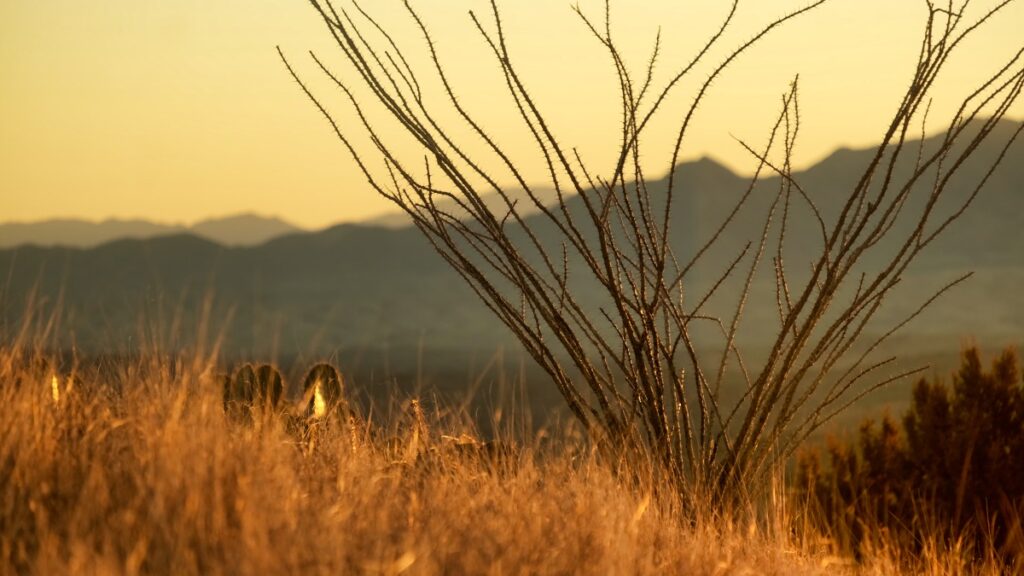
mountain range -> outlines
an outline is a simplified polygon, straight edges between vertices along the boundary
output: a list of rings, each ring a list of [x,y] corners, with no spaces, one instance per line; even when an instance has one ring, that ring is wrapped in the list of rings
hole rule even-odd
[[[36,222],[20,222],[0,223],[0,248],[12,248],[24,245],[88,248],[123,239],[146,239],[172,235],[190,234],[227,246],[255,246],[284,235],[305,231],[279,218],[258,216],[254,214],[241,214],[227,217],[206,219],[190,226],[157,223],[141,219],[110,219],[97,222],[78,219],[53,219]]]
[[[77,349],[82,354],[127,353],[143,350],[167,351],[217,343],[227,359],[272,359],[289,366],[328,356],[375,379],[401,373],[415,380],[430,372],[464,384],[500,350],[516,350],[510,335],[416,229],[397,221],[342,225],[315,232],[298,232],[281,223],[282,233],[259,244],[254,235],[230,234],[231,242],[211,240],[216,226],[143,238],[124,238],[89,247],[24,245],[0,251],[0,337],[15,338],[30,312],[44,319],[59,312],[60,333],[40,345]],[[918,355],[953,351],[967,338],[993,348],[1020,343],[1024,332],[1024,308],[1020,302],[1020,286],[1024,285],[1024,142],[1017,142],[964,216],[903,275],[901,285],[880,312],[875,334],[890,328],[946,282],[970,270],[976,276],[941,299],[890,344],[890,351]],[[677,166],[678,197],[672,206],[670,239],[681,261],[694,253],[750,183],[709,158]],[[779,185],[778,178],[763,178],[716,248],[707,253],[693,278],[691,293],[701,294],[750,239],[759,234],[764,212]],[[836,217],[842,195],[870,160],[872,151],[846,149],[793,176],[815,199],[826,221]],[[746,343],[754,347],[766,343],[777,321],[772,275],[755,285],[744,320]],[[820,247],[811,215],[794,202],[786,256],[797,277]],[[950,184],[952,192],[963,197],[1000,151],[993,143],[983,146]],[[596,309],[603,304],[597,284],[581,272],[570,287],[578,300]],[[540,214],[525,217],[542,244],[560,253],[558,232]],[[729,311],[739,291],[724,288],[717,304]],[[583,201],[575,196],[566,202],[568,212],[582,216]],[[647,183],[654,198],[665,192],[667,178]],[[1020,124],[1004,121],[995,137],[1006,136]],[[908,144],[931,150],[941,136]],[[885,243],[880,259],[865,258],[865,271],[884,261]],[[575,271],[581,263],[570,254],[565,261]],[[522,241],[525,232],[512,227],[509,235]],[[914,223],[897,221],[896,232]],[[897,164],[897,174],[913,167]]]

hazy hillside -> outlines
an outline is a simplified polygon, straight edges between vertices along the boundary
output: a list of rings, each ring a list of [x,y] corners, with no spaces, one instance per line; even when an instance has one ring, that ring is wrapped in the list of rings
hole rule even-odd
[[[128,220],[110,219],[98,222],[75,219],[57,219],[28,223],[0,223],[0,248],[12,248],[24,245],[89,248],[113,241],[127,239],[143,239],[187,233],[229,246],[253,246],[287,234],[302,232],[300,228],[278,218],[264,217],[251,214],[242,214],[228,217],[207,219],[190,226],[164,224],[141,220]]]
[[[409,226],[411,222],[407,214],[403,212],[396,212],[375,217],[362,222],[363,225],[392,228],[398,228]],[[516,203],[522,214],[533,214],[539,211],[534,205],[532,200],[524,190],[513,189],[506,191],[512,201]],[[545,188],[533,191],[544,205],[551,205],[557,202],[557,190]],[[492,210],[498,212],[508,208],[506,203],[497,193],[485,195],[486,205]],[[444,199],[438,202],[439,207],[449,213],[458,213],[459,209],[454,201]]]
[[[93,247],[103,243],[122,238],[146,238],[184,232],[183,227],[155,223],[143,220],[121,220],[113,219],[97,222],[73,219],[54,219],[45,221],[28,223],[14,222],[0,224],[0,247],[9,248],[24,245]]]
[[[135,350],[148,339],[169,346],[193,341],[200,325],[209,337],[223,336],[228,355],[267,355],[279,358],[340,354],[350,358],[377,355],[403,366],[434,362],[448,354],[454,365],[465,365],[467,357],[480,359],[510,341],[506,331],[414,229],[343,225],[319,232],[287,235],[253,247],[230,247],[183,233],[144,240],[120,240],[90,249],[25,247],[0,251],[2,322],[8,334],[17,326],[30,293],[47,303],[61,302],[65,328],[63,344],[94,352]],[[877,330],[887,329],[931,292],[968,269],[978,275],[905,330],[903,351],[926,353],[955,346],[966,336],[995,347],[1018,341],[1024,333],[1024,310],[1019,305],[1019,288],[1024,282],[1024,239],[1019,230],[1024,207],[1024,142],[1018,143],[969,213],[904,276],[903,287],[882,311]],[[673,246],[682,261],[692,255],[749,183],[710,159],[678,166],[679,186],[671,217]],[[777,179],[767,178],[757,187],[749,205],[740,212],[721,245],[707,254],[693,279],[693,293],[699,294],[752,237],[759,235],[763,210],[779,185]],[[871,159],[868,151],[842,150],[796,177],[828,217],[838,212],[837,196],[851,185],[850,178]],[[798,277],[820,244],[806,208],[794,204],[786,253],[790,267]],[[747,311],[744,333],[755,346],[774,330],[777,315],[768,282],[759,283]],[[253,218],[197,226],[208,238],[227,231],[255,242]],[[579,299],[597,310],[602,296],[570,253],[570,265],[579,270],[571,286]],[[961,196],[996,151],[990,146],[951,184]],[[544,244],[560,251],[558,237],[540,215],[528,219]],[[726,289],[716,304],[728,310],[737,291]],[[199,322],[206,296],[212,296],[208,323]],[[666,181],[650,182],[653,195],[664,194]],[[570,211],[582,210],[580,199],[568,201]],[[419,348],[432,351],[423,362]]]
[[[254,246],[285,235],[302,232],[303,230],[279,218],[265,217],[252,214],[241,214],[233,216],[203,220],[189,227],[189,231],[198,236],[229,246]]]
[[[969,265],[1024,266],[1024,237],[1015,218],[1024,205],[1024,142],[1018,140],[988,181],[983,193],[951,230],[924,253],[918,266],[927,268]],[[707,239],[751,183],[710,158],[681,164],[677,169],[677,192],[673,202],[672,224],[673,246],[681,257],[692,254],[698,239]],[[875,149],[840,149],[805,171],[795,174],[794,178],[808,193],[829,223],[837,216],[841,208],[838,200],[846,195],[871,160]],[[778,189],[779,179],[766,170],[747,204],[737,215],[725,238],[707,259],[713,261],[734,256],[744,243],[760,232],[768,205]],[[1021,122],[1003,121],[974,157],[965,164],[951,182],[951,199],[964,199],[983,176],[1007,139]],[[795,256],[813,255],[819,246],[817,227],[805,203],[794,201],[789,220],[795,241],[789,245]],[[911,172],[919,145],[925,154],[940,146],[944,134],[936,134],[922,141],[909,141],[905,146],[910,151],[895,166],[894,175],[896,179]],[[367,220],[366,225],[393,227],[408,225],[408,218],[402,213]],[[535,214],[522,191],[506,191],[524,213]],[[578,222],[586,220],[584,204],[577,198],[570,198],[567,203]],[[667,178],[647,183],[654,197],[664,196],[667,186]],[[504,203],[495,193],[485,196],[488,206],[504,209]],[[555,198],[554,190],[540,190],[537,195],[553,203]],[[912,224],[906,219],[897,221],[896,232]],[[932,181],[927,175],[917,188],[929,186]],[[542,217],[528,219],[536,226]],[[557,239],[551,238],[552,245],[559,246]]]

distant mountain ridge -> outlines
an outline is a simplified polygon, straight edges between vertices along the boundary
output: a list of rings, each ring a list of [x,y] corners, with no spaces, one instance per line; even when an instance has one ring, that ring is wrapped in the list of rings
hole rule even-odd
[[[190,226],[157,223],[142,219],[109,219],[97,222],[79,219],[56,219],[27,223],[18,222],[0,223],[0,248],[12,248],[25,245],[49,247],[93,248],[112,241],[127,239],[147,239],[169,235],[190,234],[227,246],[254,246],[282,236],[306,231],[279,218],[244,213],[231,216],[206,219]]]
[[[256,246],[230,246],[181,234],[141,240],[124,240],[85,250],[25,246],[0,252],[0,316],[0,329],[18,327],[27,301],[60,303],[66,313],[66,330],[81,349],[120,350],[139,341],[140,318],[156,323],[155,331],[175,329],[180,338],[205,325],[208,337],[223,336],[223,350],[235,356],[329,355],[352,349],[414,350],[421,345],[429,349],[493,349],[511,343],[508,332],[415,229],[345,224],[314,233],[287,234]],[[922,297],[970,269],[979,272],[973,280],[949,294],[907,328],[917,346],[934,336],[947,344],[969,336],[1001,346],[1024,337],[1024,308],[1019,305],[1019,287],[1024,281],[1024,237],[1019,226],[1024,209],[1024,142],[1017,142],[967,214],[903,276],[904,291],[888,301],[880,317],[886,329],[917,307]],[[676,167],[678,195],[671,208],[671,243],[683,262],[747,188],[749,182],[708,158]],[[851,178],[871,160],[871,150],[843,150],[794,177],[815,197],[827,221],[834,214]],[[751,233],[758,233],[763,210],[778,188],[778,178],[764,178],[717,248],[707,253],[709,274],[697,274],[690,293],[697,296],[716,270],[734,258]],[[794,205],[791,235],[806,241],[788,243],[787,262],[796,271],[804,269],[818,242],[813,222]],[[762,306],[752,302],[744,316],[745,334],[770,333],[778,316],[774,304]],[[601,306],[601,293],[569,254],[574,295],[589,305]],[[957,194],[965,194],[979,170],[999,152],[993,142],[979,149],[977,157],[951,185]],[[543,244],[561,250],[557,231],[540,214],[525,217]],[[583,208],[581,198],[566,198],[566,209],[578,215]],[[667,179],[648,182],[652,194],[664,194]],[[203,320],[205,297],[212,296],[210,318]],[[1020,125],[1007,122],[999,131],[1004,133]],[[523,231],[509,227],[513,238],[522,238]],[[937,144],[934,136],[924,141],[925,148]]]

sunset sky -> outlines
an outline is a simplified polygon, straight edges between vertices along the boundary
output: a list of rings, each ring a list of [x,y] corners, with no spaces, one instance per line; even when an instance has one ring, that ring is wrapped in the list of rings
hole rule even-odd
[[[330,47],[326,32],[305,0],[187,0],[159,1],[3,0],[0,9],[0,221],[31,221],[55,217],[140,217],[165,222],[189,222],[246,211],[279,216],[307,228],[363,219],[392,209],[371,191],[323,120],[287,74],[274,49],[279,44],[344,122],[351,117],[343,104],[318,77],[305,51],[317,50],[344,75],[349,71]],[[839,146],[865,146],[877,141],[911,75],[926,12],[924,0],[835,0],[775,32],[715,83],[683,151],[685,160],[708,155],[744,174],[752,162],[733,136],[762,142],[792,77],[800,73],[803,132],[797,149],[799,165],[811,165]],[[513,57],[564,143],[577,146],[593,166],[607,165],[614,150],[620,112],[608,57],[563,0],[512,0],[501,3]],[[493,61],[466,14],[470,8],[487,13],[486,0],[413,0],[429,24],[465,103],[521,160],[538,182],[544,174],[536,154],[501,94]],[[660,25],[664,44],[656,79],[663,81],[704,41],[727,11],[728,1],[613,0],[614,30],[639,76]],[[938,131],[959,97],[1023,45],[1024,2],[1017,2],[975,38],[951,63],[936,91],[930,132]],[[808,0],[746,0],[722,47],[737,46],[772,18],[806,4]],[[402,40],[425,76],[422,40],[397,1],[372,0],[365,5]],[[682,90],[650,136],[645,156],[668,169],[668,142],[689,91]],[[582,10],[600,18],[603,1],[580,0]],[[996,3],[978,0],[967,17],[976,16]],[[706,67],[691,78],[689,86],[707,76]],[[1024,118],[1020,104],[1010,116]]]

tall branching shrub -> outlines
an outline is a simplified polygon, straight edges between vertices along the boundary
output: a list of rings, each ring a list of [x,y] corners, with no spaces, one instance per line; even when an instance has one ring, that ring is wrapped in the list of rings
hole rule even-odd
[[[315,53],[311,58],[355,112],[356,123],[343,126],[280,53],[290,73],[324,116],[376,192],[398,206],[551,378],[575,416],[608,453],[666,474],[683,494],[721,496],[719,503],[746,497],[810,433],[863,394],[909,373],[877,376],[893,359],[872,360],[870,353],[906,322],[866,335],[872,319],[915,258],[968,208],[998,163],[997,159],[962,195],[952,195],[949,184],[1019,97],[1024,80],[1021,52],[992,65],[990,78],[966,92],[936,150],[907,145],[927,116],[930,92],[951,55],[1011,3],[1004,1],[970,19],[969,1],[939,6],[926,1],[919,57],[872,160],[839,198],[839,209],[829,216],[819,209],[821,199],[794,179],[791,160],[800,122],[796,82],[786,95],[764,150],[744,144],[758,163],[756,173],[729,213],[688,251],[671,240],[673,208],[682,193],[676,166],[701,102],[712,97],[712,84],[740,57],[791,20],[825,3],[819,0],[772,21],[716,62],[710,60],[736,18],[738,0],[700,49],[661,86],[652,81],[661,43],[657,39],[648,66],[638,75],[627,66],[612,30],[609,8],[601,22],[576,9],[614,69],[620,91],[622,128],[613,165],[596,168],[558,136],[515,65],[497,1],[490,1],[487,17],[472,10],[466,23],[480,32],[480,49],[491,52],[513,106],[510,110],[530,133],[547,170],[540,184],[516,163],[494,134],[464,106],[435,47],[434,36],[410,1],[403,2],[421,37],[396,37],[358,1],[310,0],[349,70],[339,74]],[[746,303],[758,280],[773,285],[778,315],[766,357],[752,370],[738,344]],[[731,233],[738,214],[766,194],[771,197],[750,242],[718,266],[718,281],[696,293],[693,276]],[[797,281],[785,260],[790,213],[800,208],[813,223],[814,237],[796,240],[821,246]],[[666,150],[644,148],[651,125],[666,122],[678,125],[674,144]],[[669,117],[665,102],[686,83],[697,87],[682,117]],[[641,159],[663,153],[668,184],[656,188]],[[745,389],[730,400],[722,393],[726,374],[742,373]],[[714,314],[706,304],[716,296],[734,299],[730,313]],[[370,120],[381,110],[398,125],[401,135]],[[397,139],[414,140],[422,155],[402,156]],[[429,55],[430,66],[418,70],[407,56],[418,50]],[[597,303],[575,288],[589,281],[602,296]],[[765,194],[757,184],[769,175],[778,176],[778,188]],[[835,367],[857,344],[860,352],[841,373]],[[1017,127],[997,147],[1004,152],[1021,130]],[[369,137],[370,149],[356,147],[355,132]],[[712,72],[697,78],[694,71],[708,64]],[[468,127],[473,137],[463,141],[456,135]],[[541,190],[554,189],[555,200],[549,203]],[[459,126],[441,122],[453,114]],[[909,157],[912,169],[897,170]],[[923,309],[938,294],[921,299]]]

